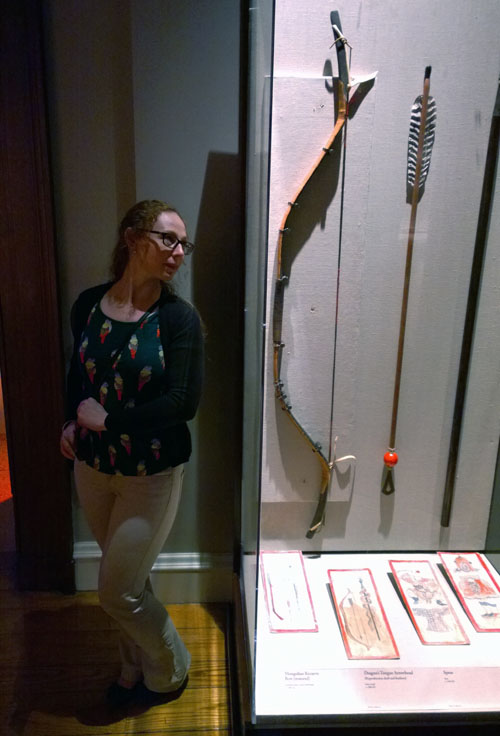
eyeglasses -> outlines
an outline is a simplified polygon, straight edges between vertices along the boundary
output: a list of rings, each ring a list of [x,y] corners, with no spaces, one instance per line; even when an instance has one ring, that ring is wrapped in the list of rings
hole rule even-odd
[[[193,242],[179,240],[173,233],[148,230],[141,228],[136,229],[141,231],[155,234],[160,236],[163,244],[170,252],[174,252],[178,245],[181,245],[185,255],[190,255],[193,251],[195,246]]]

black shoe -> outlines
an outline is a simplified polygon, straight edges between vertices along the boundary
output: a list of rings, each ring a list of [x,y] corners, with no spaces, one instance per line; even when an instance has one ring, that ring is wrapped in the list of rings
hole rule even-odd
[[[136,696],[138,686],[142,683],[137,683],[131,688],[122,687],[118,682],[114,682],[109,687],[106,694],[106,699],[108,703],[114,707],[122,707],[128,705]]]
[[[188,677],[187,675],[182,684],[176,690],[165,692],[159,692],[151,690],[142,682],[137,684],[134,689],[134,701],[139,704],[148,707],[152,707],[156,705],[165,704],[174,701],[180,697],[186,688],[188,683]]]

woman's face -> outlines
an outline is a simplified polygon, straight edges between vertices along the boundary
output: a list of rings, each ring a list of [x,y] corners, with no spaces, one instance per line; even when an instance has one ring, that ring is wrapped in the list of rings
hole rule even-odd
[[[173,249],[169,249],[164,244],[160,235],[149,232],[143,234],[147,239],[142,252],[141,266],[148,276],[165,281],[171,280],[184,260],[184,252],[181,244],[187,240],[186,228],[182,219],[176,212],[162,212],[150,229],[167,234],[170,242],[178,241]]]

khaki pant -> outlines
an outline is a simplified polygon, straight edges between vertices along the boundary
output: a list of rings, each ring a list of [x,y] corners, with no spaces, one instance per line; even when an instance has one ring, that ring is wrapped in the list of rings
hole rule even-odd
[[[133,682],[143,679],[147,687],[154,691],[165,692],[177,689],[185,679],[190,663],[190,656],[165,607],[155,598],[149,580],[149,573],[172,527],[180,499],[183,476],[183,465],[168,469],[162,473],[143,477],[110,475],[93,470],[84,462],[75,460],[75,480],[79,498],[91,529],[102,551],[98,589],[101,606],[120,625],[120,651],[122,663],[121,677]]]

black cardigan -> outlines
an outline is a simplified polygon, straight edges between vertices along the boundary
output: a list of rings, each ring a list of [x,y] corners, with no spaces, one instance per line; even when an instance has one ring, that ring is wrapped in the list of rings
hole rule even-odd
[[[161,434],[163,438],[162,445],[169,448],[169,465],[174,466],[188,460],[191,452],[191,441],[186,422],[194,417],[200,400],[203,375],[203,339],[199,316],[194,308],[181,298],[163,291],[159,303],[160,336],[165,358],[165,391],[156,399],[142,405],[109,413],[104,423],[107,429],[131,435],[152,436]],[[78,352],[81,335],[92,308],[111,287],[112,282],[85,290],[79,296],[71,309],[71,322],[74,344],[67,382],[67,420],[76,419],[78,404],[89,396],[84,393]]]

